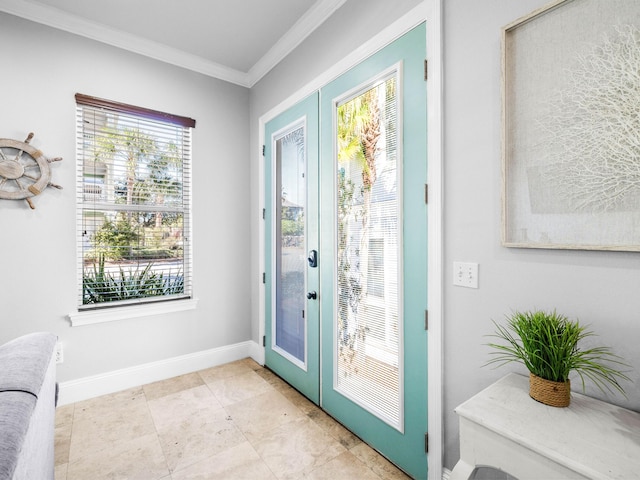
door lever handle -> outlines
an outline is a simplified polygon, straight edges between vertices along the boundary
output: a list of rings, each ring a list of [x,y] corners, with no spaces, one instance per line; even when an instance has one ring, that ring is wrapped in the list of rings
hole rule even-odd
[[[312,291],[307,293],[307,299],[311,300],[312,298],[313,300],[317,299],[317,295],[316,291]]]
[[[318,252],[315,250],[311,250],[309,253],[308,258],[308,262],[310,267],[312,268],[316,268],[317,266],[317,262]]]

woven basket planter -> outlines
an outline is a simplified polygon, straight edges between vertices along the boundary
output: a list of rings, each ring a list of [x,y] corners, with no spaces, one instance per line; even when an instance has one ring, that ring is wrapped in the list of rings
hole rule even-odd
[[[535,400],[547,405],[557,407],[567,407],[570,403],[570,380],[563,382],[558,382],[547,380],[530,373],[530,396]]]

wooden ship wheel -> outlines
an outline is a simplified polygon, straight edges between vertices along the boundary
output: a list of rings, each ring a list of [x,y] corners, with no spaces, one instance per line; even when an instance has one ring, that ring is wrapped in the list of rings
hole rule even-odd
[[[0,199],[25,200],[31,209],[36,208],[30,198],[40,194],[46,187],[62,188],[61,186],[51,183],[51,172],[50,163],[63,160],[59,157],[49,159],[40,151],[29,144],[34,135],[30,132],[25,142],[9,139],[0,139]]]

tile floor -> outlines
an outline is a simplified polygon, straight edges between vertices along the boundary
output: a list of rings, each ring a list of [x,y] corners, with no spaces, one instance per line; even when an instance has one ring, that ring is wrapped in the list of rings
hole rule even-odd
[[[249,358],[224,365],[61,407],[56,411],[55,480],[138,479],[142,480],[269,479],[307,479],[356,480],[408,479],[404,474],[274,374]]]

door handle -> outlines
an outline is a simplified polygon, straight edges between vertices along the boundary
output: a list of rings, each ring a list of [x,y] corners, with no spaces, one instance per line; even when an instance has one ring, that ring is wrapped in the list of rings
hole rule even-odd
[[[307,299],[311,300],[312,298],[313,300],[317,299],[317,295],[316,291],[312,291],[307,293]]]
[[[315,250],[311,250],[309,253],[308,258],[308,262],[310,267],[312,268],[316,268],[317,266],[317,260],[318,252]]]

